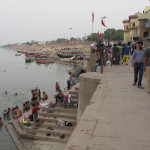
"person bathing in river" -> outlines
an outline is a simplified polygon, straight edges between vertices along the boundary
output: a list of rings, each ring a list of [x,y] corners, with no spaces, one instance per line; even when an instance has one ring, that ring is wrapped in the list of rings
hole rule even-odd
[[[16,114],[12,117],[15,119],[17,119],[22,116],[22,110],[18,108],[20,107],[16,106],[15,110],[13,112]]]
[[[59,89],[60,91],[60,86],[58,82],[56,82],[56,93]]]
[[[43,92],[43,97],[41,98],[43,101],[48,99],[48,95],[44,92],[46,91]]]

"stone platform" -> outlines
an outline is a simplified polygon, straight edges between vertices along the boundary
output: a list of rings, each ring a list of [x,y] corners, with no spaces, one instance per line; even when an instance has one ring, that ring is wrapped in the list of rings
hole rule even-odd
[[[102,79],[100,83],[92,97],[89,104],[86,108],[74,131],[65,148],[65,150],[150,150],[150,96],[147,92],[146,87],[146,81],[144,77],[143,81],[143,85],[146,89],[140,89],[136,87],[132,86],[133,80],[133,69],[129,64],[128,66],[124,65],[118,66],[112,66],[104,67],[104,74],[100,74],[99,72],[96,72]]]
[[[71,103],[66,105],[66,108],[64,108],[64,104],[62,105],[58,102],[54,108],[49,108],[49,105],[46,106],[39,110],[38,115],[38,120],[41,121],[45,121],[39,125],[37,129],[33,129],[34,124],[31,120],[30,122],[31,126],[24,126],[22,123],[24,117],[26,117],[31,114],[31,111],[27,112],[21,117],[17,120],[11,120],[9,124],[5,125],[19,150],[63,150],[71,135],[77,123],[77,112],[78,96],[77,96],[79,92],[79,83],[78,83],[69,91],[64,91],[64,94],[69,95],[67,94],[72,94],[72,96]],[[70,121],[72,124],[72,126],[58,126],[57,127],[56,122],[60,120],[65,121]],[[49,99],[43,102],[49,104],[50,102],[55,101],[54,98]],[[60,136],[64,134],[65,138],[61,139]],[[53,128],[53,130],[46,129],[49,127]],[[49,133],[52,135],[48,136],[45,135]]]

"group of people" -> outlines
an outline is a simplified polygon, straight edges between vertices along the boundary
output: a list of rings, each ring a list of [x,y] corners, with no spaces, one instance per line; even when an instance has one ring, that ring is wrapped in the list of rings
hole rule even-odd
[[[106,46],[99,41],[97,44],[92,43],[91,46],[91,51],[92,53],[96,53],[98,57],[98,61],[97,59],[96,64],[94,67],[94,71],[96,71],[98,66],[101,65],[102,62],[104,66],[108,64],[107,62],[109,62],[110,65],[119,65],[124,63],[125,62],[127,66],[129,58],[132,63],[133,68],[134,66],[134,81],[133,86],[138,85],[138,88],[142,89],[144,88],[142,85],[142,83],[143,73],[144,71],[147,78],[147,82],[148,92],[150,95],[150,48],[144,50],[143,46],[143,42],[140,40],[136,42],[138,43],[133,43],[132,46],[130,42],[127,43],[129,44],[114,43],[112,47],[110,44],[107,46]]]

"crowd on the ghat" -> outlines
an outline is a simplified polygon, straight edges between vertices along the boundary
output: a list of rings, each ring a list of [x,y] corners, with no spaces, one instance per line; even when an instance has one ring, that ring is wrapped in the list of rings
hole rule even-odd
[[[96,71],[98,66],[105,65],[103,66],[110,65],[120,65],[124,63],[127,65],[128,65],[128,60],[130,59],[132,66],[134,69],[134,80],[132,85],[135,86],[137,85],[138,88],[143,89],[142,83],[143,73],[145,72],[146,77],[147,81],[147,89],[149,95],[150,93],[150,48],[146,49],[144,49],[143,41],[141,40],[139,40],[139,41],[131,43],[129,41],[127,44],[117,43],[112,44],[114,45],[109,44],[106,46],[100,41],[96,43],[96,42],[91,43],[91,52],[96,54],[98,57],[98,58],[95,65],[94,66],[94,71]]]
[[[31,89],[31,93],[32,97],[30,101],[25,101],[27,102],[23,103],[23,107],[22,111],[18,106],[16,106],[13,108],[9,108],[6,110],[4,110],[3,117],[4,119],[9,118],[17,119],[21,117],[22,115],[22,113],[29,112],[27,111],[31,110],[32,114],[28,116],[28,118],[29,120],[34,122],[34,126],[35,130],[37,128],[37,124],[38,112],[41,108],[40,104],[44,103],[44,101],[48,99],[48,96],[46,92],[44,90],[43,92],[43,96],[41,96],[41,91],[36,86],[36,89],[32,90]],[[55,100],[55,102],[51,102],[49,105],[50,108],[54,108],[57,103],[59,102],[62,106],[63,103],[65,108],[66,108],[66,102],[67,104],[70,100],[70,95],[68,95],[63,92],[62,91],[58,82],[57,81],[55,87],[56,91],[56,95],[54,96]],[[74,78],[72,72],[68,72],[67,85],[67,90],[69,90],[74,83]],[[4,125],[3,124],[2,118],[0,116],[0,126]],[[27,123],[27,119],[22,122]],[[15,97],[16,96],[19,94],[15,93]],[[7,90],[5,93],[6,94],[8,94]]]

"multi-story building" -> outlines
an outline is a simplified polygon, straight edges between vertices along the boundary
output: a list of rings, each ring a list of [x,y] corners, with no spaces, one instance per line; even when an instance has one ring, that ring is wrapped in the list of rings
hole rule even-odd
[[[130,40],[130,42],[139,40],[139,39],[143,41],[145,47],[149,47],[150,45],[150,6],[147,6],[143,11],[143,13],[139,13],[139,12],[133,15],[131,15],[130,14],[129,19],[123,21],[124,25],[124,42],[125,44],[129,42]]]

